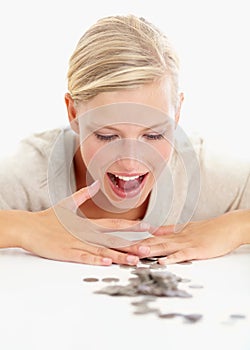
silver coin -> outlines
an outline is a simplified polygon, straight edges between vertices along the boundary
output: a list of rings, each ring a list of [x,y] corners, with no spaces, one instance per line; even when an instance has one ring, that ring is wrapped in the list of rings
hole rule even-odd
[[[103,278],[102,281],[105,282],[109,282],[107,283],[112,282],[118,282],[119,280],[119,278],[111,277],[105,277],[107,278]]]
[[[242,319],[246,318],[246,315],[242,314],[232,314],[231,313],[230,318],[237,319]]]
[[[133,269],[136,271],[148,271],[149,269],[149,267],[141,266],[139,266]]]
[[[191,288],[196,289],[204,288],[202,285],[196,284],[192,284],[187,287]]]
[[[130,303],[135,307],[134,314],[142,315],[144,314],[155,313],[162,318],[172,318],[178,316],[182,316],[184,320],[190,323],[192,322],[196,322],[203,316],[196,314],[185,315],[178,313],[160,313],[160,309],[149,307],[148,303],[155,301],[156,298],[161,297],[176,297],[183,298],[192,297],[192,295],[179,288],[178,283],[186,280],[165,269],[158,270],[153,268],[147,267],[137,266],[132,268],[132,271],[129,272],[134,275],[134,277],[130,277],[127,285],[110,285],[95,292],[98,294],[106,294],[112,296],[127,296],[132,297],[143,296],[143,299],[139,301],[134,301]],[[113,277],[102,278],[105,281],[118,281]]]
[[[141,306],[137,306],[135,312],[134,310],[134,314],[141,314],[156,313],[158,312],[158,309],[154,308],[151,308],[146,305],[139,305]]]
[[[86,282],[95,282],[99,281],[99,279],[94,277],[86,277],[88,278],[84,278],[83,281]]]
[[[182,314],[178,313],[161,313],[157,315],[161,318],[165,318],[170,319],[171,317],[171,319],[178,316],[183,316]]]
[[[150,263],[154,262],[158,260],[158,258],[152,257],[146,257],[148,258],[144,258],[140,259],[141,262],[146,263]]]
[[[130,269],[135,268],[133,266],[124,264],[120,264],[119,267],[122,268],[126,269]]]
[[[198,321],[201,320],[202,316],[201,314],[187,314],[182,316],[186,319],[184,320],[188,320],[186,321],[191,322],[193,323]]]
[[[191,280],[187,278],[181,278],[181,281],[179,282],[187,283],[191,282]]]
[[[168,268],[164,265],[157,263],[159,262],[155,262],[151,264],[150,265],[150,269],[165,269]]]

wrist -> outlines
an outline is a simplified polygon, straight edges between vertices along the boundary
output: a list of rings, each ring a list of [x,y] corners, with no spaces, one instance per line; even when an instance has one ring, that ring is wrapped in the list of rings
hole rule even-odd
[[[22,248],[22,237],[25,233],[25,228],[24,228],[26,213],[25,211],[13,210],[2,210],[0,213],[0,248]]]
[[[250,244],[250,210],[246,210],[240,209],[234,211],[228,212],[224,215],[231,218],[231,225],[230,227],[232,231],[234,238],[235,243],[239,246],[242,245],[246,244]]]
[[[250,210],[242,210],[241,213],[240,223],[241,225],[242,244],[250,244]]]

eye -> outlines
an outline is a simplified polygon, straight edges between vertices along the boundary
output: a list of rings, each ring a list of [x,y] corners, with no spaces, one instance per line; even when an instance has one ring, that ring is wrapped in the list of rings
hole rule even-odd
[[[115,139],[119,136],[115,135],[104,135],[96,133],[94,133],[97,139],[98,139],[105,142],[116,140]]]
[[[148,140],[160,140],[164,138],[164,135],[162,134],[146,134],[142,136],[144,137]]]

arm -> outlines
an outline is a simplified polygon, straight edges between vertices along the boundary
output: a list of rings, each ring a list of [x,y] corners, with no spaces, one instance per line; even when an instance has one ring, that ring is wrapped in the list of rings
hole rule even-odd
[[[60,222],[56,213],[55,207],[37,212],[32,212],[16,210],[4,210],[0,211],[0,248],[19,247],[45,258],[56,260],[68,261],[96,265],[109,265],[113,263],[133,265],[137,264],[139,260],[138,254],[128,254],[111,249],[101,245],[93,244],[83,240],[78,239],[65,229],[64,224]],[[100,189],[97,182],[90,188],[85,188],[78,191],[58,204],[58,208],[66,208],[68,213],[73,212],[77,207],[73,208],[76,204],[78,206],[95,194]],[[132,225],[135,227],[135,222],[127,220],[102,219],[97,221],[99,226],[113,230],[123,229]],[[88,233],[89,227],[87,219],[79,218],[81,226],[80,229]],[[140,223],[136,226],[136,230],[141,231],[145,231],[145,226],[140,227]]]
[[[167,256],[159,259],[159,263],[164,264],[170,264],[188,260],[201,259],[206,259],[224,255],[245,244],[250,244],[250,210],[235,210],[212,219],[188,223],[184,228],[172,226],[163,226],[157,229],[154,234],[156,236],[145,240],[139,244],[132,246],[134,247],[125,250],[131,253],[137,250],[142,245],[150,248],[150,254],[146,256]]]
[[[25,217],[25,212],[23,212],[23,217],[20,211],[2,210],[0,212],[0,248],[20,247],[20,235],[18,235],[19,229],[20,231],[20,226],[19,224],[20,218]]]

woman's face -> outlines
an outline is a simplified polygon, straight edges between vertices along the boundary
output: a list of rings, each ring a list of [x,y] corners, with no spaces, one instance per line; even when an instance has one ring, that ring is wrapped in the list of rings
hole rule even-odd
[[[172,104],[170,85],[166,82],[145,85],[139,88],[135,89],[101,93],[89,101],[77,105],[76,112],[79,122],[86,122],[85,115],[91,112],[90,124],[80,128],[81,154],[87,169],[91,168],[93,164],[95,169],[102,172],[100,180],[105,194],[112,202],[120,202],[129,199],[136,199],[136,207],[142,204],[149,195],[156,180],[155,168],[169,159],[172,150],[171,143],[173,135],[170,130],[170,119],[175,122],[172,125],[178,122],[180,107],[177,111]],[[117,117],[117,106],[123,108],[127,103],[129,107],[129,111],[137,109],[139,104],[141,112],[139,117],[126,120],[127,111],[122,113],[122,119]],[[111,112],[102,114],[102,107],[111,105]],[[153,113],[151,119],[148,113],[148,108],[159,116],[157,124]],[[99,111],[95,118],[94,108]],[[83,130],[89,130],[84,135]]]

